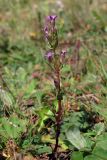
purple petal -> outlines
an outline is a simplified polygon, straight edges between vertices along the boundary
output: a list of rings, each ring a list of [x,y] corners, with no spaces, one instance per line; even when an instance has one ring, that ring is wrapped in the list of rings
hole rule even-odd
[[[53,52],[50,51],[46,53],[45,57],[50,63],[52,61],[53,57]]]
[[[58,17],[56,15],[52,15],[50,16],[51,20],[54,20]]]
[[[56,21],[54,20],[58,17],[55,15],[51,15],[47,17],[47,20],[52,21]]]

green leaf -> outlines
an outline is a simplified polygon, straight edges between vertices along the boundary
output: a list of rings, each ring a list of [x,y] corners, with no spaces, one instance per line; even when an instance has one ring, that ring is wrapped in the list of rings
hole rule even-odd
[[[41,106],[41,99],[43,94],[44,93],[39,90],[37,90],[35,94],[36,97],[38,102],[39,106]]]
[[[97,137],[97,141],[99,142],[100,141],[106,141],[107,143],[107,133],[106,132]]]
[[[43,108],[38,108],[40,109],[36,110],[36,112],[39,116],[38,125],[39,123],[39,125],[38,131],[39,133],[44,126],[44,121],[53,116],[53,114],[51,110],[47,107],[41,107]]]
[[[41,140],[42,140],[43,143],[48,143],[55,144],[55,139],[54,139],[49,135],[43,135]],[[68,148],[60,138],[59,140],[59,144],[64,151],[68,149]]]
[[[71,160],[83,160],[83,153],[78,151],[79,152],[75,151],[74,151],[71,156]]]
[[[98,12],[94,10],[95,11],[92,11],[93,16],[104,26],[105,26],[105,22],[103,18],[103,16],[101,16]]]
[[[83,159],[86,160],[102,160],[102,159],[94,155],[90,155],[88,156],[87,156]]]
[[[102,122],[95,124],[95,126],[94,127],[97,134],[96,136],[99,136],[103,131],[104,133],[105,128],[104,123],[100,123]]]
[[[92,152],[92,154],[97,156],[101,158],[102,160],[106,160],[107,158],[107,140],[105,141],[99,141],[96,145]]]
[[[40,154],[38,155],[46,153],[51,154],[52,152],[52,151],[51,147],[44,145],[36,145],[36,150],[37,154]]]
[[[6,91],[2,89],[0,89],[0,98],[4,105],[9,107],[12,106],[13,102],[13,99],[11,95],[9,95],[11,94]]]
[[[23,120],[14,115],[13,115],[9,118],[5,118],[5,117],[0,119],[0,125],[1,123],[0,128],[0,135],[6,139],[10,139],[11,138],[16,139],[14,138],[19,138],[21,133],[25,131],[27,122],[26,120]]]
[[[16,73],[17,75],[17,79],[18,79],[22,82],[26,80],[27,73],[24,68],[20,67],[19,67]]]
[[[25,98],[29,98],[35,91],[35,81],[33,79],[26,88],[25,91],[24,96]]]
[[[78,128],[76,127],[71,127],[73,128],[69,128],[66,134],[68,141],[72,143],[78,150],[79,148],[79,150],[87,147],[87,143],[85,139],[81,134]]]
[[[87,156],[83,159],[86,160],[107,160],[107,138],[106,140],[107,137],[104,136],[104,140],[102,140],[103,138],[101,134],[101,137],[94,148],[92,152],[92,155]]]
[[[31,146],[31,141],[28,139],[24,140],[24,141],[22,145],[22,148],[25,149]]]

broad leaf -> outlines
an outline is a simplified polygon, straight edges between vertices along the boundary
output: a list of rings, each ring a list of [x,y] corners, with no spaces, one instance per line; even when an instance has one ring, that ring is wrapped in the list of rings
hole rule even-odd
[[[0,128],[0,135],[6,139],[14,138],[13,139],[20,137],[20,134],[25,131],[27,122],[26,120],[23,120],[14,115],[9,118],[5,118],[5,117],[0,119],[0,125],[1,123]]]
[[[38,132],[42,131],[41,130],[44,126],[44,121],[53,116],[53,114],[51,110],[47,107],[43,107],[45,108],[40,108],[37,110],[36,111],[36,112],[39,116],[38,124],[39,124]]]
[[[86,160],[104,160],[94,155],[90,155],[88,156],[87,156],[83,159]]]
[[[94,126],[95,130],[97,133],[96,137],[97,136],[99,136],[103,131],[104,133],[105,128],[104,123],[100,123],[102,122],[99,123]]]
[[[96,145],[92,153],[97,156],[101,158],[103,159],[101,160],[106,160],[107,158],[107,140],[105,141],[99,141]]]
[[[0,89],[0,99],[3,103],[4,105],[9,107],[12,106],[13,102],[13,99],[11,95],[9,95],[11,94],[6,91],[2,89]]]
[[[78,128],[76,127],[72,127],[74,128],[69,128],[66,134],[68,141],[72,143],[78,150],[79,148],[79,150],[87,147],[87,143],[85,139],[81,134]]]
[[[71,160],[83,160],[83,153],[78,151],[79,152],[76,151],[74,152],[73,152],[71,156]]]

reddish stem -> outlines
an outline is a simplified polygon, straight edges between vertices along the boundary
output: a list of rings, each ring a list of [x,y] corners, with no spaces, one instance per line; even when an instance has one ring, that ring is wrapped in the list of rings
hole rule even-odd
[[[52,159],[50,160],[56,160],[57,158],[57,153],[59,141],[60,131],[61,126],[62,114],[62,102],[61,104],[62,98],[60,84],[60,69],[58,68],[56,72],[56,74],[58,85],[56,88],[57,92],[58,107],[58,111],[57,111],[55,119],[56,119],[56,141],[52,156]]]
[[[60,130],[61,121],[62,113],[62,109],[61,100],[58,100],[58,111],[56,115],[56,124],[57,122],[56,127],[56,145],[55,143],[54,153],[57,153],[57,150],[59,142]]]

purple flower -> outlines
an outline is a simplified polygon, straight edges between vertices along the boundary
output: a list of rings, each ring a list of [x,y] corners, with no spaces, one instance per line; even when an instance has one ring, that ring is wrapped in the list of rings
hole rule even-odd
[[[57,17],[56,15],[52,15],[48,16],[46,20],[47,22],[47,26],[51,26],[49,27],[53,28],[55,27],[55,21]]]
[[[45,57],[50,63],[52,61],[54,53],[50,51],[46,53]]]
[[[48,20],[51,22],[55,21],[57,17],[56,15],[51,15],[47,17],[47,21]]]
[[[47,17],[46,20],[46,21],[44,29],[45,39],[48,41],[51,48],[51,49],[55,50],[58,44],[58,39],[57,30],[55,26],[55,20],[57,16],[55,15],[51,15]]]
[[[62,50],[60,54],[62,56],[60,57],[64,59],[66,55],[67,51],[66,50]]]
[[[51,15],[53,16],[48,16],[46,19],[46,23],[44,29],[45,37],[48,39],[50,35],[51,35],[55,32],[56,32],[55,24],[55,20],[57,16],[55,15]]]

